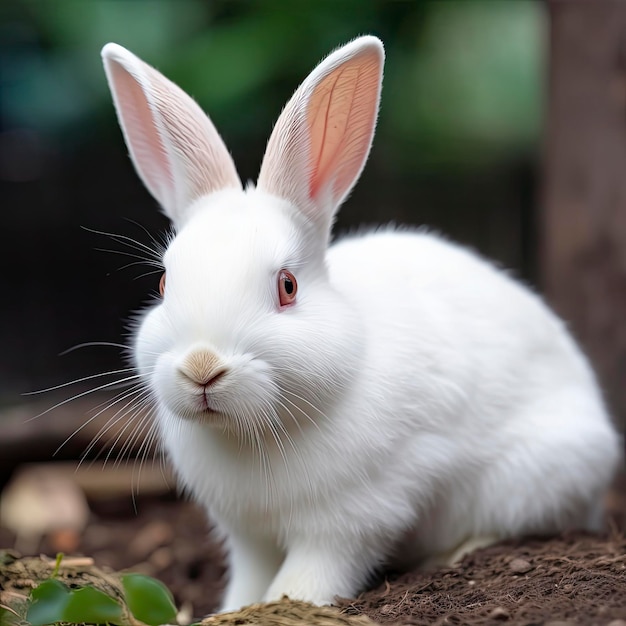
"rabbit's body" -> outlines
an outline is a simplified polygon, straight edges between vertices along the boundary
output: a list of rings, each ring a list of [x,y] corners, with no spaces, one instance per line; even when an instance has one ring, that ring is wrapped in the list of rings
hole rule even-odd
[[[325,295],[338,327],[316,329],[321,334],[311,346],[323,358],[319,366],[353,373],[326,398],[325,379],[310,380],[313,356],[301,346],[295,362],[284,362],[271,337],[266,347],[272,381],[284,381],[280,368],[292,368],[292,381],[287,395],[300,411],[283,400],[282,418],[288,437],[278,428],[261,433],[262,443],[244,441],[211,425],[181,420],[166,408],[168,397],[160,407],[161,436],[182,482],[205,507],[227,540],[236,528],[242,534],[257,537],[269,554],[264,557],[271,566],[258,588],[268,584],[288,550],[310,539],[327,546],[335,557],[353,549],[364,562],[357,570],[362,577],[398,552],[402,561],[442,561],[470,538],[504,538],[525,533],[551,533],[565,527],[593,527],[600,519],[600,498],[612,470],[606,454],[617,455],[614,436],[590,368],[562,324],[536,296],[474,253],[427,233],[388,229],[338,241],[327,252],[328,281],[333,295]],[[290,220],[253,189],[228,201],[228,213],[217,218],[224,197],[190,220],[168,252],[169,276],[174,281],[175,265],[188,269],[192,255],[195,274],[187,277],[190,291],[220,263],[231,269],[220,278],[254,284],[263,280],[240,260],[251,245],[261,267],[272,266],[264,257],[264,230],[304,251]],[[245,317],[227,308],[216,316],[211,305],[225,289],[220,280],[205,280],[205,301],[197,316],[213,330],[224,324],[225,343],[232,328],[246,325]],[[238,341],[261,344],[269,332],[268,321],[251,320],[245,334],[239,330]],[[365,582],[344,577],[345,587],[335,586],[332,593],[346,595]],[[142,341],[154,324],[145,321],[137,340]],[[155,329],[169,327],[175,320],[158,319]],[[171,294],[186,304],[191,293]],[[332,596],[306,596],[316,601],[330,601]],[[164,306],[154,310],[152,315],[165,315]],[[209,338],[215,348],[221,348],[214,334]],[[305,591],[281,587],[279,593]],[[332,339],[337,332],[346,334],[337,342]],[[329,292],[325,281],[315,288]]]
[[[219,136],[194,103],[158,73],[116,45],[105,48],[105,62],[121,122],[137,169],[178,229],[164,256],[163,301],[148,311],[139,325],[134,350],[138,369],[154,399],[161,440],[183,484],[206,509],[226,543],[231,573],[223,609],[286,595],[322,604],[358,592],[374,569],[394,559],[406,563],[451,561],[466,548],[525,533],[547,533],[570,527],[596,528],[601,518],[600,500],[619,457],[618,441],[588,363],[561,323],[537,296],[470,251],[427,233],[387,229],[346,238],[327,248],[333,215],[358,175],[368,152],[375,119],[383,49],[374,38],[362,38],[334,53],[315,70],[284,109],[270,141],[257,186],[243,190]]]

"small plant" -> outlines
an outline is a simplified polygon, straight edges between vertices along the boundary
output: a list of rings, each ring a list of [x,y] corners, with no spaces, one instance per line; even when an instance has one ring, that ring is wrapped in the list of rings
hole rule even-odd
[[[27,622],[33,626],[42,626],[59,622],[99,624],[124,624],[122,604],[94,587],[86,587],[74,590],[69,589],[65,584],[55,579],[50,579],[43,582],[32,590],[30,603],[26,617]]]
[[[126,601],[129,610],[135,618],[150,626],[156,626],[174,622],[176,618],[176,611],[171,593],[161,582],[148,576],[137,574],[126,574],[121,577]]]
[[[161,582],[142,574],[124,574],[119,577],[120,584],[119,595],[112,592],[108,593],[89,584],[75,588],[57,579],[63,555],[58,555],[55,567],[50,577],[33,588],[27,601],[25,614],[6,606],[0,607],[0,625],[43,626],[50,624],[86,624],[126,626],[156,626],[175,623],[177,611],[171,593]]]

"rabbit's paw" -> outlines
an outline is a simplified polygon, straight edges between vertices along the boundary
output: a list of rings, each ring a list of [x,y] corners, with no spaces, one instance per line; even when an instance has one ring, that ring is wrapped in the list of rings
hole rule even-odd
[[[362,563],[357,562],[348,555],[341,555],[337,553],[301,551],[289,551],[282,566],[264,597],[267,602],[280,600],[283,596],[287,596],[291,599],[306,601],[318,605],[325,605],[332,604],[336,596],[349,597],[356,593],[367,576],[368,571]]]

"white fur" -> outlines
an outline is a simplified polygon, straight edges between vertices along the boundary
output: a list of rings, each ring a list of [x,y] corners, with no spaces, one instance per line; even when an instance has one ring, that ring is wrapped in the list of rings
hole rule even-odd
[[[167,279],[164,301],[147,312],[136,335],[136,363],[155,399],[162,441],[183,484],[205,508],[229,548],[230,580],[222,609],[235,609],[252,602],[289,596],[317,603],[331,603],[335,595],[353,596],[377,567],[394,559],[405,564],[445,561],[467,547],[526,533],[549,533],[573,526],[592,528],[598,524],[601,497],[619,459],[619,443],[589,365],[563,325],[534,294],[473,253],[428,233],[386,229],[344,239],[326,249],[332,218],[365,163],[375,123],[383,55],[380,42],[365,36],[336,51],[313,72],[282,113],[266,154],[258,188],[239,189],[225,183],[220,191],[177,193],[191,199],[187,209],[164,207],[179,229],[164,257]],[[218,358],[228,373],[201,393],[180,371],[189,354],[203,352]],[[276,275],[286,267],[298,280],[297,304],[283,310],[277,304]],[[333,166],[322,176],[314,171],[327,157],[316,157],[313,134],[333,142]],[[309,103],[330,100],[321,135]],[[321,93],[337,74],[354,98]],[[130,150],[139,171],[163,157]],[[114,48],[120,72],[126,62],[137,75],[138,58]],[[217,413],[207,415],[198,408],[199,392]],[[174,89],[171,106],[184,110]],[[150,101],[151,86],[144,81],[141,86]],[[352,106],[361,92],[366,91],[362,105]],[[201,156],[184,154],[185,164]],[[127,141],[137,134],[125,128]]]

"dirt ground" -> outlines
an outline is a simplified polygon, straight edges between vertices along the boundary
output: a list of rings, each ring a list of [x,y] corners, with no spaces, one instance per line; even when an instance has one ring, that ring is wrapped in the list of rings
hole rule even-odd
[[[351,614],[364,614],[382,624],[550,624],[561,626],[568,624],[626,625],[626,610],[626,539],[615,523],[626,521],[626,492],[625,488],[613,501],[614,521],[611,532],[605,538],[577,533],[551,539],[531,539],[500,544],[469,555],[458,567],[426,572],[413,572],[384,578],[377,586],[354,599],[342,599],[337,604]],[[180,605],[184,605],[197,617],[214,611],[218,603],[225,571],[219,546],[211,541],[204,515],[195,505],[168,496],[138,499],[134,506],[128,497],[93,504],[90,522],[82,536],[76,552],[93,557],[98,566],[107,566],[117,570],[128,568],[155,576],[169,586]],[[0,546],[11,546],[14,539],[6,529],[0,529]],[[47,538],[40,547],[40,551],[53,555],[58,547]]]
[[[610,530],[604,537],[573,533],[549,539],[532,538],[499,544],[467,556],[457,567],[400,574],[386,574],[369,590],[352,599],[339,599],[337,604],[349,614],[364,614],[380,624],[504,624],[565,626],[569,624],[608,626],[626,626],[626,476],[621,475],[608,499],[607,505],[611,516]],[[76,536],[71,553],[93,557],[97,566],[131,570],[149,574],[162,580],[173,592],[179,606],[184,606],[191,615],[200,617],[214,611],[219,601],[225,570],[220,546],[212,540],[203,512],[193,504],[177,498],[173,491],[133,498],[129,493],[89,500],[89,520],[85,529]],[[67,551],[67,540],[50,534],[31,552],[53,555],[60,549]],[[15,536],[0,525],[0,547],[14,547]]]

